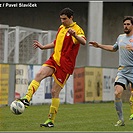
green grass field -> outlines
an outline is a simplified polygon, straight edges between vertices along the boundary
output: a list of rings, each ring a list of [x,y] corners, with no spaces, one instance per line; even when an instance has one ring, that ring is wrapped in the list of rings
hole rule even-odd
[[[126,125],[123,127],[116,127],[113,125],[117,122],[117,117],[114,106],[114,103],[87,103],[85,104],[72,104],[74,105],[68,104],[61,104],[57,115],[55,123],[55,127],[53,128],[40,127],[40,123],[44,122],[47,118],[48,113],[49,109],[49,105],[45,105],[31,106],[29,108],[25,109],[24,113],[20,115],[14,115],[10,110],[8,106],[0,108],[0,131],[50,131],[83,131],[133,131],[133,121],[129,121],[130,110],[129,105],[128,103],[123,103],[123,107],[125,122]]]

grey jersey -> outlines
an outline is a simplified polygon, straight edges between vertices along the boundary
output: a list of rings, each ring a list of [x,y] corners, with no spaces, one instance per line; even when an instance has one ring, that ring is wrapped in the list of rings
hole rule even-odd
[[[133,51],[130,50],[130,51],[126,49],[126,45],[129,44],[131,44],[133,47],[133,35],[129,37],[127,36],[125,35],[127,34],[122,34],[120,35],[119,35],[115,44],[114,45],[114,49],[118,50],[119,48],[119,66],[132,66],[133,68]]]
[[[126,87],[129,83],[130,81],[132,84],[133,87],[133,51],[129,50],[126,49],[126,45],[129,44],[131,44],[133,47],[133,35],[129,37],[127,36],[125,35],[127,34],[123,34],[119,35],[115,44],[113,45],[114,49],[118,50],[119,48],[119,66],[117,76],[115,82],[118,82],[126,85]]]

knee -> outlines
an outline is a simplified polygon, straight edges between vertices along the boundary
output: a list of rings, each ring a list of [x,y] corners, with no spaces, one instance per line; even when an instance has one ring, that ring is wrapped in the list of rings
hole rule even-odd
[[[123,92],[123,88],[121,87],[116,86],[115,89],[115,93],[114,91],[115,97],[116,98],[121,98],[122,92]]]
[[[57,94],[56,90],[55,89],[51,89],[51,94],[54,99]]]
[[[61,89],[53,88],[52,87],[51,92],[52,98],[59,98],[60,90]]]
[[[59,98],[59,95],[62,88],[61,87],[61,86],[54,81],[53,86],[51,90],[52,99],[53,98]]]
[[[120,93],[116,90],[114,94],[115,94],[115,98],[120,98],[121,97]]]

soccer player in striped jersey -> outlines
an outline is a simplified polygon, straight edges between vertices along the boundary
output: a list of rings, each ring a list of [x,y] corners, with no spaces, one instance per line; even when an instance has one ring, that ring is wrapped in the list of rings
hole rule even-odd
[[[117,114],[119,119],[115,125],[116,126],[123,126],[125,125],[124,120],[122,106],[122,102],[121,98],[123,91],[123,90],[127,89],[128,85],[131,85],[131,88],[133,88],[133,17],[131,16],[126,16],[123,20],[124,34],[120,34],[117,39],[116,43],[113,45],[103,45],[98,43],[94,41],[90,41],[89,44],[97,48],[100,48],[108,51],[117,52],[115,51],[119,50],[119,66],[117,75],[115,81],[114,85],[115,91],[115,100],[114,102]],[[131,91],[130,101],[131,109],[131,113],[133,114],[133,91]],[[130,119],[133,119],[133,115],[132,115],[131,114]]]
[[[59,95],[61,90],[65,84],[70,75],[72,74],[75,66],[76,57],[78,53],[80,46],[80,44],[85,45],[86,43],[86,38],[84,32],[81,27],[76,24],[77,23],[73,21],[74,14],[73,10],[69,8],[64,8],[60,13],[60,19],[62,24],[58,29],[56,37],[54,41],[48,44],[44,45],[40,44],[36,39],[34,42],[33,47],[35,48],[39,48],[42,50],[54,48],[54,52],[53,53],[48,60],[44,63],[39,71],[36,75],[34,79],[30,84],[28,88],[28,90],[24,98],[18,99],[21,101],[26,105],[24,106],[29,106],[29,103],[33,95],[39,87],[41,80],[49,76],[51,76],[54,78],[54,82],[51,90],[52,100],[49,112],[48,118],[44,123],[40,124],[40,126],[49,127],[54,127],[55,118],[58,111],[58,109],[60,102]]]

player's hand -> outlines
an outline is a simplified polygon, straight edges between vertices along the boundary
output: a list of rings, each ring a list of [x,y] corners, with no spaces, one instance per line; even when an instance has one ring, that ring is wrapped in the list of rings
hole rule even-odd
[[[94,41],[90,41],[89,44],[91,46],[93,46],[97,48],[99,47],[98,43]]]
[[[132,50],[133,52],[133,46],[131,44],[127,44],[126,47],[127,50]]]
[[[34,40],[33,46],[36,50],[36,48],[44,49],[44,46],[36,40]]]
[[[73,36],[77,35],[76,34],[75,30],[74,30],[70,28],[69,27],[68,32],[69,34]]]

